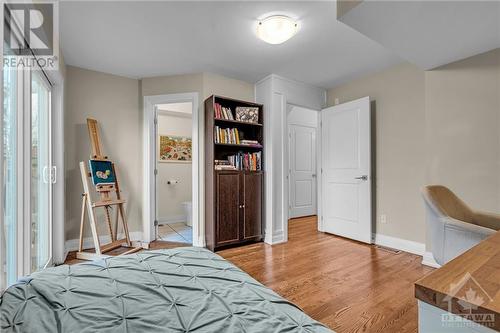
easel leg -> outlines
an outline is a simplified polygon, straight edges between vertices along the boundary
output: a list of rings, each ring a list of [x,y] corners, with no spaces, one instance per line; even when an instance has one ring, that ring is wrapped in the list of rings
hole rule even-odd
[[[125,236],[127,243],[128,246],[131,246],[131,242],[130,240],[129,233],[123,207],[123,204],[119,204],[118,206],[122,221],[123,228],[124,230]]]
[[[93,239],[95,248],[96,255],[101,255],[100,243],[97,232],[95,214],[91,202],[90,197],[90,193],[88,181],[88,171],[85,163],[80,161],[80,168],[85,195],[87,199],[85,201],[89,217],[92,234]]]
[[[85,216],[86,202],[87,198],[86,194],[82,194],[81,216],[80,234],[79,241],[79,252],[82,252],[83,250],[83,240],[84,230]]]

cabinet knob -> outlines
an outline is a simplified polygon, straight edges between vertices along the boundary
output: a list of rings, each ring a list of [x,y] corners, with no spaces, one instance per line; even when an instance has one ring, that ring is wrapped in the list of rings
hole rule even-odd
[[[239,205],[239,208],[244,208],[246,206],[244,205]]]

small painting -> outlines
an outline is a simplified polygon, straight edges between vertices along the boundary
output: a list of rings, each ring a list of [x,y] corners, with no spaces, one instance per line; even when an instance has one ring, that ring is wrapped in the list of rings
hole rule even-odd
[[[160,135],[159,156],[159,162],[192,162],[192,141],[190,137],[173,136],[165,135]]]
[[[115,183],[115,177],[113,171],[112,162],[108,161],[96,160],[90,160],[89,162],[90,172],[92,176],[92,181],[94,185],[111,185]]]

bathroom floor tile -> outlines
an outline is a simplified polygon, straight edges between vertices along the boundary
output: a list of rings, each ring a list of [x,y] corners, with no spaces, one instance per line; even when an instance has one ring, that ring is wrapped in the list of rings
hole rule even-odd
[[[177,223],[169,224],[169,225],[173,230],[178,231],[186,228],[190,228],[185,224],[187,223],[181,222]]]
[[[168,234],[170,235],[161,236],[161,240],[165,241],[176,242],[183,242],[188,243],[188,241],[184,238],[181,236],[177,234]]]
[[[164,241],[179,242],[187,243],[192,244],[192,228],[181,222],[181,223],[168,224],[160,225],[158,227],[158,238]]]

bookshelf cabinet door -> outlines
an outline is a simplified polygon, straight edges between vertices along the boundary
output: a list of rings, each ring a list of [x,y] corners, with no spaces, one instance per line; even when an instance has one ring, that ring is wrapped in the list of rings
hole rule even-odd
[[[245,173],[243,178],[244,194],[244,222],[243,231],[245,240],[252,238],[261,237],[262,233],[262,197],[263,177],[262,173],[252,172],[250,173]]]
[[[239,241],[239,236],[240,230],[239,225],[240,216],[239,212],[240,208],[240,192],[240,175],[235,172],[217,172],[216,193],[217,197],[216,226],[216,246],[219,246],[233,243]]]

